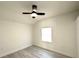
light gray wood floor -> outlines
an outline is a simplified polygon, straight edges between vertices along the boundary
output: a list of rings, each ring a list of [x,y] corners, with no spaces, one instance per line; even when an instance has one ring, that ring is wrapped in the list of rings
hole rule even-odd
[[[69,58],[69,57],[58,53],[54,52],[41,48],[37,46],[32,46],[24,49],[11,54],[3,57],[1,58]]]

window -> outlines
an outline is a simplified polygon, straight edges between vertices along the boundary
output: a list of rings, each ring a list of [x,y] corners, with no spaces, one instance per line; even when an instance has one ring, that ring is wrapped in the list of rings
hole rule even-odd
[[[51,42],[51,32],[52,34],[51,30],[52,32],[51,28],[43,28],[41,29],[42,37],[42,41]]]

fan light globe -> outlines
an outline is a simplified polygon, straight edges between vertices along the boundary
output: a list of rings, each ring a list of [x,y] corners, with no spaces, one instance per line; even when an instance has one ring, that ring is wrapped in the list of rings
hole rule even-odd
[[[32,17],[36,17],[38,15],[36,13],[32,13],[31,15]]]

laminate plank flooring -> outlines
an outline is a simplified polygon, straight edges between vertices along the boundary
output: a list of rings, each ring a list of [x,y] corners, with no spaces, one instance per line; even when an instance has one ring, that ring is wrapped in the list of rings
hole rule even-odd
[[[69,57],[64,55],[54,52],[41,48],[37,46],[34,46],[33,44],[33,46],[26,48],[22,50],[20,50],[16,52],[6,56],[2,57],[3,58],[71,58]]]

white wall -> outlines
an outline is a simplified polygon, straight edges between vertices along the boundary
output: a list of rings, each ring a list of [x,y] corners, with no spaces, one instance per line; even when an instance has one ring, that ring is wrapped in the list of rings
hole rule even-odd
[[[77,57],[79,58],[79,15],[76,21],[76,26],[77,32],[76,30],[77,38],[77,55],[78,53]]]
[[[31,43],[32,39],[32,29],[31,25],[22,24],[14,22],[5,21],[1,21],[0,19],[0,57],[8,54],[16,51],[30,46],[32,45],[32,41]]]
[[[47,49],[58,52],[64,54],[68,56],[75,57],[77,56],[77,49],[76,38],[76,34],[75,21],[77,16],[79,12],[70,12],[72,13],[63,14],[59,16],[53,17],[47,19],[41,20],[34,24],[34,28],[33,26],[34,30],[33,28],[35,34],[33,40],[33,44]],[[41,39],[41,34],[40,29],[43,27],[52,27],[53,31],[52,29],[52,42],[50,43],[43,42]]]

